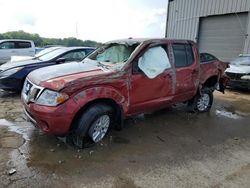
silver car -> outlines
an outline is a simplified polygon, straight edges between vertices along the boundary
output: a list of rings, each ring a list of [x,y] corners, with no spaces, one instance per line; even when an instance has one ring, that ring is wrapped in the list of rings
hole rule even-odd
[[[245,54],[247,55],[242,55],[230,62],[230,68],[226,69],[225,73],[230,79],[229,83],[228,81],[228,86],[233,88],[246,89],[250,90],[250,54]]]

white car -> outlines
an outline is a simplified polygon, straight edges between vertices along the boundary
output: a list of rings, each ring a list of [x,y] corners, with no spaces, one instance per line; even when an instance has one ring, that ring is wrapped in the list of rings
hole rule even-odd
[[[233,88],[246,89],[250,90],[250,54],[244,54],[242,55],[241,55],[237,58],[234,60],[230,62],[230,67],[227,69],[226,69],[225,73],[230,79],[228,83],[227,84],[228,86]]]
[[[38,58],[43,55],[51,52],[60,48],[63,48],[60,46],[55,46],[57,47],[52,47],[46,48],[43,50],[39,52],[33,56],[11,56],[10,62],[9,60],[8,63],[19,61],[28,60],[35,58]]]
[[[11,59],[11,56],[34,56],[35,54],[35,47],[34,42],[29,40],[11,39],[7,39],[5,40],[0,40],[0,64],[1,64],[5,63]]]

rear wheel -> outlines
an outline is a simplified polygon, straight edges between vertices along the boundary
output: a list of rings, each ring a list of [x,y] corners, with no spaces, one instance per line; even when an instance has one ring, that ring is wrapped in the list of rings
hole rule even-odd
[[[196,93],[198,94],[192,99],[188,102],[188,110],[192,112],[206,112],[210,110],[213,102],[213,93],[211,89],[206,87],[205,87],[203,88],[202,88],[200,93]]]
[[[112,125],[113,121],[113,108],[105,104],[99,103],[101,104],[96,104],[91,106],[85,111],[82,114],[76,123],[75,128],[72,133],[71,136],[73,144],[81,148],[89,147],[99,142],[106,136]]]

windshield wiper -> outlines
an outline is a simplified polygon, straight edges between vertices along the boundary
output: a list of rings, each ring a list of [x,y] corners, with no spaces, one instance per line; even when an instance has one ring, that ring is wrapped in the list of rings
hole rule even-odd
[[[108,66],[98,61],[97,60],[98,65],[96,65],[109,70]]]

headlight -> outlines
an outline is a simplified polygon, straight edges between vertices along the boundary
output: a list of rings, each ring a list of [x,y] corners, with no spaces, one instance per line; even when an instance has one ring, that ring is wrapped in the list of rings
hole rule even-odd
[[[250,80],[250,75],[245,75],[241,77],[241,79],[246,80]]]
[[[67,94],[57,92],[49,90],[48,91],[47,89],[43,91],[41,95],[40,95],[36,101],[36,104],[47,106],[56,106],[66,101],[69,97]]]
[[[0,74],[0,78],[4,78],[16,73],[17,72],[23,68],[24,67],[16,67],[18,68],[14,68],[1,72]]]

